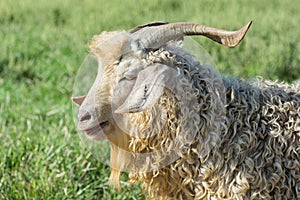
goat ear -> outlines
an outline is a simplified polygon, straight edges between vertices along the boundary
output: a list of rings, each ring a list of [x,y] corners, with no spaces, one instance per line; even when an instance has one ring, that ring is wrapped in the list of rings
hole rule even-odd
[[[76,105],[80,106],[86,97],[87,96],[80,96],[78,97],[72,97],[71,99]]]
[[[166,88],[170,90],[174,90],[175,86],[175,81],[174,77],[176,76],[177,72],[176,70],[168,66],[161,64],[156,63],[147,67],[143,70],[138,73],[137,79],[133,88],[129,95],[125,101],[114,113],[133,113],[145,110],[151,108],[155,104],[158,99],[163,93],[164,89]]]

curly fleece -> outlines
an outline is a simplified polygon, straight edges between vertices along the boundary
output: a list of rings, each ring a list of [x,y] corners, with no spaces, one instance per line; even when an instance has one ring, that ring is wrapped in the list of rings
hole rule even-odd
[[[199,63],[188,53],[180,49],[167,47],[150,53],[146,59],[150,63],[157,62],[164,63],[179,70],[181,76],[177,76],[176,95],[167,90],[160,98],[155,106],[150,110],[130,115],[133,124],[138,124],[133,132],[137,135],[131,139],[129,149],[136,153],[154,153],[154,159],[130,174],[131,183],[141,181],[149,199],[300,199],[300,86],[260,80],[249,82],[235,78],[223,78],[211,68]],[[171,163],[163,164],[170,154],[175,155],[177,159]]]

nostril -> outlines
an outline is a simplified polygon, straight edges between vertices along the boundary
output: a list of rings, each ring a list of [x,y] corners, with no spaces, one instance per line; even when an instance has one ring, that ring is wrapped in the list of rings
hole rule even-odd
[[[86,113],[82,116],[81,115],[79,120],[82,122],[83,121],[90,120],[91,118],[91,116],[88,112]]]

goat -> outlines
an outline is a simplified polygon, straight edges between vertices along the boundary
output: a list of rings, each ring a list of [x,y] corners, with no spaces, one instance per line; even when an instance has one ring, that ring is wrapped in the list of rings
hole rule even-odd
[[[111,168],[110,183],[118,187],[120,171],[126,168],[130,171],[130,183],[142,181],[150,199],[265,199],[300,198],[300,86],[261,80],[251,82],[236,78],[225,78],[209,66],[202,64],[190,53],[183,48],[181,42],[186,35],[202,35],[223,45],[232,47],[238,45],[251,25],[251,21],[238,31],[227,31],[192,23],[174,23],[156,22],[140,26],[128,31],[105,32],[93,38],[89,46],[98,59],[99,65],[98,74],[94,83],[86,96],[73,97],[73,101],[80,106],[78,114],[78,129],[85,132],[87,137],[97,140],[109,139],[111,149]]]

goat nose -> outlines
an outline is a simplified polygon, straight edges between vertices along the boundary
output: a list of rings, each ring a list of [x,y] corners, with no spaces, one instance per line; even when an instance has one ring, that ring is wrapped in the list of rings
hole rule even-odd
[[[92,117],[89,112],[86,112],[80,115],[79,116],[79,121],[81,122],[90,120]]]

